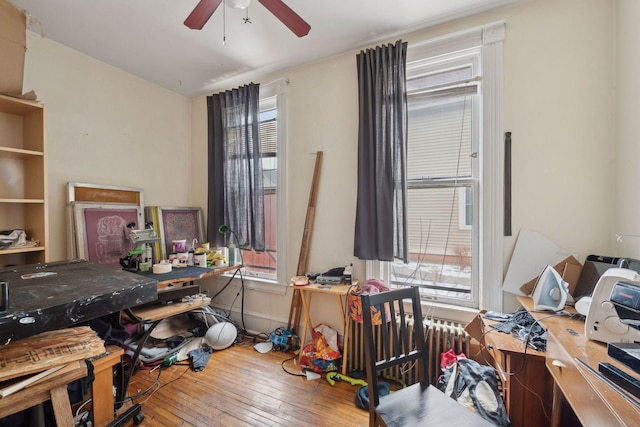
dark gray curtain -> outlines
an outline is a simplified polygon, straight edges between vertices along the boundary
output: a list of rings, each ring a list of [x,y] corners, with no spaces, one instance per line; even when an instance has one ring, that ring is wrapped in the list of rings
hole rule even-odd
[[[359,94],[358,178],[354,255],[361,259],[388,261],[398,258],[407,261],[406,214],[405,208],[406,192],[406,146],[407,124],[406,55],[407,44],[401,41],[360,52],[357,56],[357,63]]]
[[[209,142],[208,211],[207,220],[208,240],[212,245],[219,246],[226,244],[225,237],[218,232],[219,225],[226,224],[235,234],[239,242],[232,242],[241,248],[263,251],[265,247],[262,156],[259,134],[259,84],[251,84],[207,97]]]

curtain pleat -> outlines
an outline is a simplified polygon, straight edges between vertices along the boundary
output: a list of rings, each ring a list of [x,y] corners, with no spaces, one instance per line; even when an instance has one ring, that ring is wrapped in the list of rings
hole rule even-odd
[[[360,52],[357,57],[359,100],[358,173],[357,202],[354,247],[354,255],[360,259],[390,261],[396,258],[407,261],[408,256],[406,226],[406,146],[407,124],[406,67],[406,55],[407,43],[399,42]]]
[[[238,241],[233,243],[244,249],[264,251],[265,246],[262,156],[259,133],[259,85],[254,83],[207,97],[209,137],[208,237],[209,241],[218,246],[226,243],[218,231],[220,225],[225,224],[234,232]]]

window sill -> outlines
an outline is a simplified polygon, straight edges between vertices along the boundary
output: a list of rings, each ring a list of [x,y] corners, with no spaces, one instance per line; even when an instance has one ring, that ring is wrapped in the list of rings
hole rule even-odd
[[[452,321],[465,325],[469,323],[480,311],[477,309],[441,304],[422,301],[422,312],[423,316]]]
[[[270,280],[249,276],[243,275],[244,282],[246,290],[251,290],[273,294],[281,295],[285,295],[287,291],[287,286],[277,282]],[[240,281],[240,276],[236,274],[235,281]]]

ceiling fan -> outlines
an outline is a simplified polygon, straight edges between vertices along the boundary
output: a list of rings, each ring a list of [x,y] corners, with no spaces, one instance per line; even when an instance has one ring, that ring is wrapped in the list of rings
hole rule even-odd
[[[299,37],[306,36],[310,30],[310,25],[305,21],[281,0],[257,0],[295,34]],[[184,22],[188,28],[201,30],[215,11],[224,0],[200,0],[194,9]]]

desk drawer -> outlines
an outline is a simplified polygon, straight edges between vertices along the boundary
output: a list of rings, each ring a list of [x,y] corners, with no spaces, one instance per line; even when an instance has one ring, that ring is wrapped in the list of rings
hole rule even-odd
[[[548,333],[547,342],[547,352],[546,365],[554,380],[556,385],[561,391],[563,396],[571,406],[582,424],[586,426],[617,426],[626,425],[613,414],[608,406],[577,367],[575,357],[588,358],[586,354],[570,355],[562,344],[560,339],[552,333]],[[554,395],[554,400],[562,397]],[[594,382],[600,380],[593,377]],[[571,339],[569,336],[562,339]]]
[[[551,388],[552,382],[545,366],[545,358],[543,353],[531,351],[525,353],[524,343],[510,335],[497,332],[485,335],[485,359],[491,359],[502,381],[502,395],[508,415],[513,427],[547,427],[549,423],[548,417],[551,412]]]

